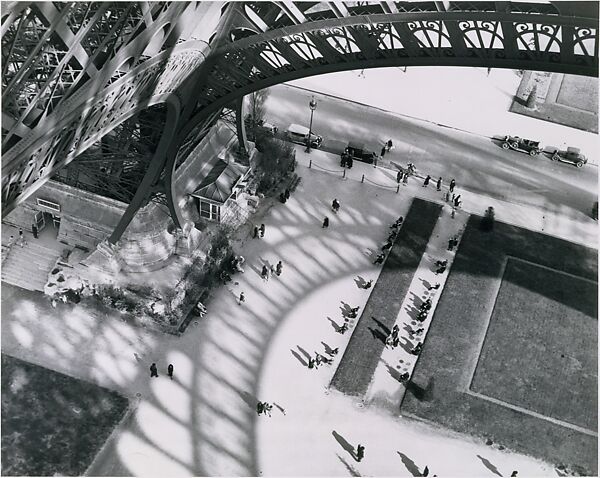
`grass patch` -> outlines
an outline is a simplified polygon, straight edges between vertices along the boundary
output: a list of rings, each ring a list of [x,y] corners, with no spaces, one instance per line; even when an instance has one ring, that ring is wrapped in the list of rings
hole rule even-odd
[[[596,367],[597,337],[588,333],[596,328],[597,294],[597,283],[589,281],[509,257],[472,383],[471,390],[553,418],[593,430],[597,422],[597,375],[593,373]]]
[[[110,434],[128,409],[128,399],[116,393],[95,385],[1,354],[2,374],[2,431],[2,474],[6,476],[82,476]]]
[[[446,427],[498,443],[508,448],[543,459],[551,463],[575,466],[591,475],[597,474],[597,438],[579,429],[533,415],[531,411],[577,424],[589,424],[597,410],[597,292],[587,287],[583,290],[583,278],[593,282],[597,279],[597,251],[553,237],[497,222],[492,233],[479,230],[480,217],[472,216],[469,221],[434,316],[412,378],[415,383],[424,385],[435,378],[435,388],[426,402],[406,393],[401,408],[403,413],[441,424]],[[521,411],[473,394],[474,390],[525,409]],[[584,367],[564,383],[558,383],[578,368],[577,361]],[[507,262],[507,256],[521,260]],[[534,393],[529,393],[534,387],[542,387]],[[472,389],[470,380],[476,375]]]
[[[393,246],[361,316],[353,332],[348,345],[332,380],[331,385],[346,394],[360,396],[365,394],[375,371],[385,345],[385,339],[392,329],[415,272],[427,245],[440,213],[442,206],[430,202],[415,198],[407,215],[396,242]]]

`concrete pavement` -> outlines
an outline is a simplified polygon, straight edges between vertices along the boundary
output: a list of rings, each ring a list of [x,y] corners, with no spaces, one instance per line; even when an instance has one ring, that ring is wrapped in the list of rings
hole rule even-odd
[[[88,473],[103,476],[142,475],[313,475],[345,476],[349,473],[407,476],[427,465],[438,475],[477,476],[489,472],[489,463],[506,475],[516,468],[522,476],[553,476],[551,466],[520,455],[488,447],[469,438],[413,422],[326,390],[336,365],[312,370],[303,365],[304,354],[325,353],[325,345],[338,348],[340,358],[350,336],[336,333],[329,319],[340,323],[340,301],[363,307],[370,293],[355,286],[354,278],[376,279],[380,269],[372,264],[373,254],[389,232],[388,225],[400,215],[405,215],[412,196],[442,202],[442,194],[412,179],[396,193],[395,172],[357,163],[347,174],[322,172],[316,165],[339,171],[338,157],[314,150],[309,157],[298,147],[300,184],[286,205],[277,205],[265,216],[266,234],[264,239],[247,240],[236,249],[246,257],[246,273],[233,276],[236,282],[216,290],[205,318],[192,325],[182,337],[165,336],[123,323],[117,314],[100,317],[76,305],[53,310],[47,301],[21,292],[2,296],[3,320],[2,346],[5,353],[111,388],[139,400],[129,419],[122,423]],[[563,211],[521,207],[462,191],[459,181],[458,192],[463,194],[463,211],[481,213],[488,206],[495,206],[497,219],[548,233],[579,243],[596,246],[596,222],[579,216],[565,217]],[[428,279],[430,263],[444,245],[445,235],[460,229],[460,221],[442,217],[439,235],[432,243],[415,277]],[[282,275],[264,283],[259,273],[263,263],[273,264],[282,259],[284,266]],[[377,373],[368,396],[392,392],[390,382]],[[362,442],[366,447],[365,459],[359,464],[353,460],[340,436],[352,447]],[[273,417],[256,416],[256,400],[274,403]],[[339,199],[343,207],[335,218],[329,209],[333,196]],[[155,361],[162,376],[150,380],[148,366]],[[167,363],[175,364],[175,380],[169,380],[164,373]],[[324,215],[331,216],[330,229],[320,228]],[[244,290],[247,302],[238,306],[236,298]],[[411,293],[423,294],[422,284],[417,283]],[[360,181],[363,175],[384,187]]]

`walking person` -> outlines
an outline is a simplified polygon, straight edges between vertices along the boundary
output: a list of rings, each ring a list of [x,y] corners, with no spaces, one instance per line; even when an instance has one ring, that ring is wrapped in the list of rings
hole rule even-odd
[[[359,444],[358,443],[357,450],[357,461],[359,462],[364,458],[364,454],[365,448],[363,445]]]
[[[286,200],[289,200],[290,196],[290,192],[288,188],[286,188],[284,192],[284,196]]]
[[[403,178],[402,181],[404,186],[406,186],[408,182],[409,173],[405,173]]]
[[[428,185],[431,179],[431,176],[429,175],[427,175],[422,186],[423,187],[428,187]]]
[[[461,202],[460,197],[461,199],[461,195],[460,194],[456,196],[454,200],[454,206],[458,208],[460,206]]]
[[[326,216],[323,221],[322,228],[328,228],[329,226],[329,218]]]
[[[245,296],[243,291],[241,291],[238,300],[238,305],[240,305],[245,302]]]
[[[334,199],[332,203],[332,209],[336,215],[340,208],[340,204],[338,200],[336,199]]]
[[[267,266],[265,265],[263,265],[261,272],[261,276],[265,282],[268,282],[269,278],[269,270]]]
[[[393,145],[392,141],[390,138],[387,142],[387,150],[388,152],[392,149]]]
[[[22,248],[26,243],[26,242],[22,228],[19,228],[19,235],[18,242]]]
[[[437,179],[437,191],[441,191],[442,183],[442,177],[439,177],[438,181]]]
[[[174,368],[172,364],[169,364],[167,370],[168,376],[169,376],[171,380],[173,380],[173,376]]]
[[[452,179],[450,183],[449,188],[450,193],[453,193],[456,183],[455,179]]]
[[[152,363],[150,367],[151,378],[154,377],[158,377],[158,372],[157,367],[155,363]]]
[[[255,225],[253,232],[253,238],[257,238],[259,235],[259,228],[256,226]]]
[[[282,262],[281,260],[277,262],[276,268],[276,272],[275,272],[277,276],[280,276],[282,272]]]
[[[256,407],[257,411],[257,415],[261,416],[260,415],[264,412],[264,407],[263,403],[259,401],[258,403],[257,401],[257,405]]]
[[[396,180],[398,184],[401,182],[403,176],[403,172],[401,171],[402,170],[398,171],[397,175]]]
[[[386,150],[386,146],[384,145],[381,150],[380,156],[383,158],[385,156]]]
[[[262,223],[259,229],[261,239],[262,238],[264,237],[265,233],[265,225],[263,224]]]

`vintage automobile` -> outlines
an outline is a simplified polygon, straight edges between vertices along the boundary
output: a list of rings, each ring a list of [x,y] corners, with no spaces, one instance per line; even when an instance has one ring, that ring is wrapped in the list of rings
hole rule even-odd
[[[566,151],[556,150],[552,153],[551,159],[554,161],[560,161],[572,164],[580,168],[588,161],[586,156],[580,153],[580,149],[573,147],[568,147]]]
[[[296,124],[291,124],[286,130],[285,135],[286,139],[291,142],[304,145],[307,145],[308,141],[309,133],[309,128]],[[321,145],[323,140],[322,136],[318,135],[311,131],[310,134],[310,138],[311,142],[310,146],[313,148],[319,148]]]
[[[351,158],[352,160],[356,160],[372,164],[377,156],[375,152],[365,148],[365,144],[351,141],[348,144],[343,154],[342,153],[342,158],[347,157]]]
[[[513,149],[513,150],[527,153],[532,156],[538,155],[541,151],[540,142],[522,138],[515,136],[506,135],[502,142],[502,148],[505,149]]]

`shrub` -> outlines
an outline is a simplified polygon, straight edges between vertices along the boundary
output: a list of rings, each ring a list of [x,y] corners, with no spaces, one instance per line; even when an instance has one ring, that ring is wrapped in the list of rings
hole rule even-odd
[[[289,144],[277,139],[270,137],[264,137],[261,142],[261,153],[258,157],[256,165],[256,173],[259,178],[258,187],[258,192],[265,193],[270,192],[290,174],[295,169],[296,163],[294,151],[293,147]]]

